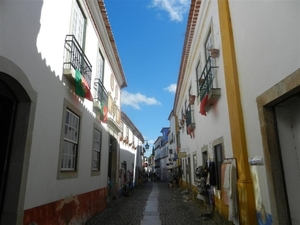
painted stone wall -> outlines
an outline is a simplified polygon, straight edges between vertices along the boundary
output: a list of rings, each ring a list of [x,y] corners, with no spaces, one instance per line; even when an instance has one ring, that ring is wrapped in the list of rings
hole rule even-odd
[[[83,224],[94,215],[99,212],[103,211],[106,207],[107,201],[107,189],[103,188],[90,192],[75,196],[70,196],[64,199],[47,204],[36,207],[24,211],[24,218],[23,225],[44,224],[52,225],[79,224]]]

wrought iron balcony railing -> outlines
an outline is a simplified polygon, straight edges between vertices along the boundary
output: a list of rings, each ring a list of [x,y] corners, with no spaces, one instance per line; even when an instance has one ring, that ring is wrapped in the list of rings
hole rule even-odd
[[[95,94],[94,98],[103,104],[107,106],[108,106],[108,95],[106,90],[103,84],[99,78],[96,78],[94,82]]]
[[[198,95],[200,95],[200,101],[208,94],[213,87],[213,70],[214,68],[218,68],[218,66],[212,65],[212,57],[210,56],[207,60],[205,65],[200,76],[200,78],[198,78],[197,87],[198,85]]]
[[[69,69],[73,68],[75,70],[79,70],[82,76],[84,76],[84,77],[90,87],[91,83],[91,80],[92,66],[80,45],[76,39],[74,35],[66,35],[65,42],[65,54],[64,69]]]
[[[186,126],[188,126],[192,124],[193,125],[195,125],[194,112],[194,108],[190,106],[186,109]]]

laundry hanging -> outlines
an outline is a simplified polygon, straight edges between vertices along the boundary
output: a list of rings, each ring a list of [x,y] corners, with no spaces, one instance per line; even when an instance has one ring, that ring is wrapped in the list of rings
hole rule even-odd
[[[223,189],[222,198],[225,201],[227,196],[228,200],[229,210],[228,216],[228,220],[233,222],[235,225],[239,224],[238,202],[237,187],[237,176],[236,159],[234,158],[229,158],[231,159],[226,159],[223,163],[221,168],[223,168],[221,175],[223,175],[223,184],[222,191]]]

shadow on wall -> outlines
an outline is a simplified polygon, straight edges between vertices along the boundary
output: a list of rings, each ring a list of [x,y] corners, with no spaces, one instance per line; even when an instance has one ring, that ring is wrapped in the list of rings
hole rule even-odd
[[[12,141],[11,145],[0,146],[7,147],[8,151],[5,155],[7,163],[7,168],[1,168],[0,173],[5,175],[1,181],[1,193],[0,224],[25,224],[44,223],[45,215],[51,215],[48,219],[49,224],[55,224],[54,220],[65,221],[70,221],[76,223],[84,222],[97,212],[104,209],[106,205],[106,189],[89,192],[85,194],[71,197],[66,196],[65,199],[29,209],[28,202],[32,200],[26,193],[26,188],[28,179],[34,183],[39,184],[41,177],[28,174],[30,163],[30,155],[33,156],[42,149],[33,149],[31,145],[32,139],[37,138],[32,136],[35,118],[35,112],[42,109],[58,115],[62,113],[62,109],[53,107],[50,101],[61,102],[63,107],[63,98],[60,91],[54,91],[52,87],[58,87],[62,89],[65,96],[69,96],[78,105],[82,104],[78,97],[69,90],[47,64],[38,51],[36,44],[38,35],[40,31],[40,20],[44,2],[40,1],[0,1],[0,56],[0,81],[1,85],[6,87],[11,93],[0,91],[0,98],[7,98],[9,95],[17,105],[14,118],[14,125],[5,129],[1,128],[1,133],[10,130],[14,130],[9,134]],[[51,84],[50,85],[41,91],[38,83]],[[42,133],[44,127],[35,127],[35,133]],[[40,137],[49,143],[49,138],[45,135]],[[60,143],[53,143],[53,146],[59,146]],[[70,212],[76,212],[70,218]],[[49,37],[49,45],[51,45],[51,37]],[[67,202],[60,208],[62,202]],[[58,206],[53,210],[52,205]],[[61,48],[62,52],[64,47],[62,44]],[[63,65],[63,58],[60,63]],[[17,161],[18,166],[14,166]],[[90,202],[85,200],[90,198]],[[35,169],[39,170],[39,166]]]

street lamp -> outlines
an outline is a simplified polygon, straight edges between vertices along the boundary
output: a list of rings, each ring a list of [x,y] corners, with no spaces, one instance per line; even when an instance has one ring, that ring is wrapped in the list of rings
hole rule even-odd
[[[148,140],[145,145],[145,149],[148,150],[149,148]]]

